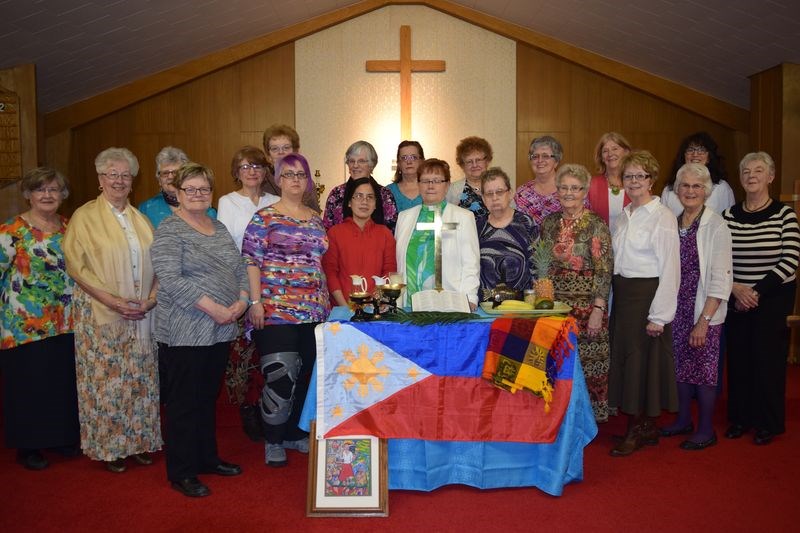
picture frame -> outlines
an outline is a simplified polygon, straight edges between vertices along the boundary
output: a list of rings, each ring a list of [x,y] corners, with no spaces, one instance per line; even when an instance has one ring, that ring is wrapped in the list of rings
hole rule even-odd
[[[312,420],[309,437],[309,460],[306,517],[388,517],[388,472],[387,441],[373,436],[362,435],[337,437],[317,440],[315,422]]]

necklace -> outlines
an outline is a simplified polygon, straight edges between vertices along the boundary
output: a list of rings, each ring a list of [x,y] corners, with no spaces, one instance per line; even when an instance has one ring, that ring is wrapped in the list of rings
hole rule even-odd
[[[743,203],[743,210],[749,213],[752,213],[760,211],[766,207],[767,207],[770,202],[772,201],[771,197],[768,197],[766,201],[761,205],[757,208],[751,209],[747,207],[747,203],[746,199]]]
[[[606,177],[608,184],[612,194],[616,196],[620,193],[621,189],[621,185],[612,184],[610,180]]]
[[[705,209],[705,205],[704,204],[698,215],[690,220],[688,224],[684,224],[684,217],[685,211],[681,213],[678,218],[679,233],[680,237],[684,237],[688,234],[689,230],[695,221],[699,220],[703,214]]]

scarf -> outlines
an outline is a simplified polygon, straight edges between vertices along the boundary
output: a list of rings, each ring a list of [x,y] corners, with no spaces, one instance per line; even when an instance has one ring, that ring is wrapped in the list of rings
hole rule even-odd
[[[124,231],[117,220],[108,201],[101,196],[88,202],[76,210],[66,230],[63,246],[68,274],[81,286],[95,288],[125,299],[148,299],[155,280],[150,257],[150,249],[153,239],[152,226],[146,217],[128,203],[123,211],[138,237],[141,253],[141,282],[138,294],[135,288],[130,253]],[[95,298],[91,298],[92,315],[98,326],[111,328],[122,333],[135,326],[137,341],[149,349],[150,339],[150,317],[137,322],[124,320],[120,315]]]

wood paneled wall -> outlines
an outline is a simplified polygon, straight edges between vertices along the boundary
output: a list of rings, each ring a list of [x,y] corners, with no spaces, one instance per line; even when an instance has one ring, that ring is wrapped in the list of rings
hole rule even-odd
[[[604,132],[617,131],[626,137],[633,147],[650,150],[661,166],[660,177],[655,189],[660,192],[682,138],[689,134],[704,129],[716,140],[725,159],[730,183],[740,198],[740,187],[737,176],[738,161],[748,150],[748,136],[653,96],[586,68],[546,53],[520,42],[517,47],[517,186],[529,180],[532,175],[527,157],[529,144],[533,138],[542,135],[552,135],[560,141],[564,148],[564,162],[584,164],[593,174],[596,169],[594,154],[597,141]]]
[[[234,64],[152,97],[74,129],[68,135],[58,134],[46,140],[48,161],[69,172],[73,190],[64,211],[70,212],[98,194],[94,158],[102,150],[111,146],[127,147],[138,157],[141,169],[135,181],[131,200],[135,205],[159,191],[155,176],[155,156],[162,147],[171,145],[184,149],[191,159],[209,166],[216,175],[215,199],[233,190],[234,184],[230,172],[230,161],[235,151],[248,143],[260,147],[264,129],[274,123],[294,124],[295,116],[294,77],[294,44],[289,43]]]

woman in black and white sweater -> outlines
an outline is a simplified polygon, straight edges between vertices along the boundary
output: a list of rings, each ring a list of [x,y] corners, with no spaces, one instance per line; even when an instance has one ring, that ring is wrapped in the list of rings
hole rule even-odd
[[[733,284],[726,324],[728,347],[728,417],[730,425],[725,434],[726,438],[739,438],[751,428],[755,429],[754,443],[760,445],[768,444],[776,434],[784,433],[786,364],[789,336],[786,319],[793,307],[800,246],[800,230],[795,212],[790,207],[770,198],[769,187],[775,177],[775,163],[766,152],[748,153],[739,164],[740,180],[746,194],[745,200],[727,209],[723,214],[732,234]]]

